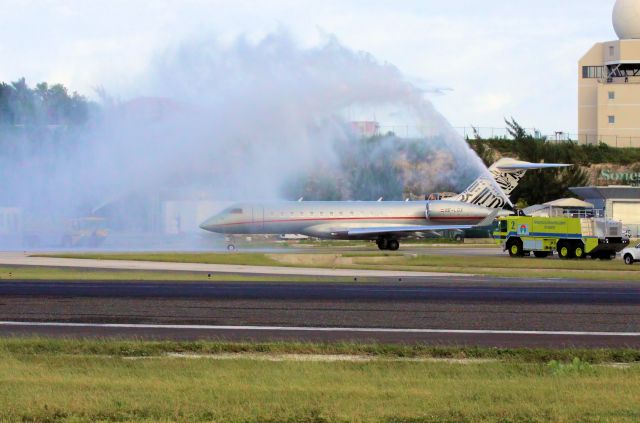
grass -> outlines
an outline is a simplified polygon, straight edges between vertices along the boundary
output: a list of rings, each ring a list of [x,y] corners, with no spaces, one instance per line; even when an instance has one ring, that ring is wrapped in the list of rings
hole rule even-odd
[[[111,341],[66,341],[9,339],[0,341],[0,419],[5,421],[203,421],[258,422],[437,422],[636,421],[640,418],[640,365],[612,366],[598,365],[599,361],[580,358],[580,351],[542,352],[531,359],[531,352],[520,358],[517,351],[490,361],[393,360],[389,357],[417,356],[428,358],[444,353],[464,357],[464,350],[439,350],[425,347],[281,344],[158,343]],[[243,352],[251,351],[266,354],[281,352],[357,353],[370,355],[372,359],[358,361],[340,360],[336,361],[289,359],[270,361],[248,356],[207,356],[198,359],[186,356],[169,356],[164,353],[185,351],[198,353]],[[470,354],[492,356],[508,350],[467,350]],[[606,351],[592,353],[601,358],[610,355]],[[630,352],[633,362],[638,362],[638,352]],[[547,360],[549,355],[561,356]]]
[[[415,270],[454,273],[470,273],[482,275],[504,277],[533,277],[622,281],[640,281],[640,266],[626,266],[620,260],[610,261],[578,260],[561,260],[526,258],[467,256],[434,256],[424,255],[404,256],[391,255],[382,257],[360,257],[352,259],[355,266],[374,266],[378,268],[394,268],[400,270]]]
[[[142,281],[201,282],[210,281],[217,282],[221,281],[228,282],[316,282],[320,281],[343,282],[353,281],[353,278],[329,278],[294,276],[272,276],[260,275],[230,274],[199,272],[173,271],[157,271],[99,270],[72,268],[29,266],[0,266],[0,281],[23,280],[32,280],[37,281],[44,280],[75,281]],[[370,279],[362,279],[365,281]]]
[[[266,254],[254,253],[181,253],[176,252],[164,253],[146,253],[62,253],[39,255],[32,255],[35,257],[52,257],[82,259],[111,260],[122,260],[145,261],[189,263],[220,264],[239,265],[266,266],[278,266],[281,264]]]
[[[221,253],[87,253],[49,255],[54,257],[110,260],[165,261],[218,264],[250,265],[296,267],[390,270],[456,273],[515,278],[529,277],[625,281],[640,281],[640,266],[626,266],[619,260],[610,261],[578,260],[562,260],[527,258],[511,258],[507,256],[460,256],[369,252],[340,253],[330,253],[299,254]]]

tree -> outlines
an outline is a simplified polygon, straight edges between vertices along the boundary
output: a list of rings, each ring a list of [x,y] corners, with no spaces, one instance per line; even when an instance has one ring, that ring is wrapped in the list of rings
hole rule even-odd
[[[533,171],[526,175],[511,196],[513,202],[528,205],[545,203],[563,197],[571,197],[575,196],[568,188],[587,185],[589,179],[587,173],[577,165],[569,168],[551,169],[540,171]],[[549,144],[545,138],[537,138],[528,134],[512,117],[511,121],[506,120],[507,129],[515,144],[515,150],[519,159],[535,163],[545,162],[550,163],[559,163],[576,164],[571,154],[572,144]]]

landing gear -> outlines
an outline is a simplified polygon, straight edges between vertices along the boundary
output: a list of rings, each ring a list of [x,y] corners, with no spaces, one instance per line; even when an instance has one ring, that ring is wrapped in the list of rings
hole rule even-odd
[[[394,239],[381,238],[376,241],[377,246],[381,250],[397,251],[399,249],[400,245],[398,240]]]
[[[237,248],[234,244],[228,244],[227,246],[227,250],[230,252],[234,252],[238,249]]]
[[[388,241],[388,250],[392,251],[396,251],[399,250],[400,245],[398,241],[394,239]]]

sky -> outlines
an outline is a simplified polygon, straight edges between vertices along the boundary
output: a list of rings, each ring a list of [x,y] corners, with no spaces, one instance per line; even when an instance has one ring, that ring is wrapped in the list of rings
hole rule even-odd
[[[380,62],[393,64],[413,83],[424,89],[425,94],[454,126],[504,127],[504,118],[513,117],[527,128],[537,128],[547,135],[556,131],[577,133],[577,61],[595,42],[617,39],[610,22],[614,0],[458,0],[446,1],[424,0],[273,0],[267,1],[221,0],[0,0],[0,81],[12,81],[24,76],[31,85],[41,81],[60,82],[75,91],[93,98],[99,86],[120,99],[147,94],[136,83],[160,52],[190,38],[208,35],[227,43],[242,35],[253,41],[275,31],[286,30],[303,46],[314,46],[333,36],[352,50],[368,52]],[[402,121],[387,116],[382,125],[403,125]],[[366,110],[368,115],[357,118],[374,118],[376,110]]]

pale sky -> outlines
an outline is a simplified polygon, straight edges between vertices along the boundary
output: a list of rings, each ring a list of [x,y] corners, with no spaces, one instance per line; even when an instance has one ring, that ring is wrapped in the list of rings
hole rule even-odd
[[[41,81],[62,82],[73,90],[91,96],[98,85],[117,95],[131,94],[131,81],[143,73],[154,56],[165,48],[190,37],[207,34],[229,41],[243,33],[254,39],[284,27],[303,45],[315,45],[329,33],[349,48],[370,53],[380,61],[394,64],[412,81],[422,87],[443,89],[442,94],[427,94],[438,110],[455,126],[504,127],[503,118],[513,116],[526,127],[536,127],[548,133],[558,130],[575,133],[577,125],[577,61],[596,42],[616,39],[611,22],[611,13],[615,0],[462,0],[445,1],[425,0],[313,0],[228,1],[210,0],[0,0],[0,81],[12,81],[24,76],[31,85]],[[404,122],[381,122],[385,124],[400,124]]]

